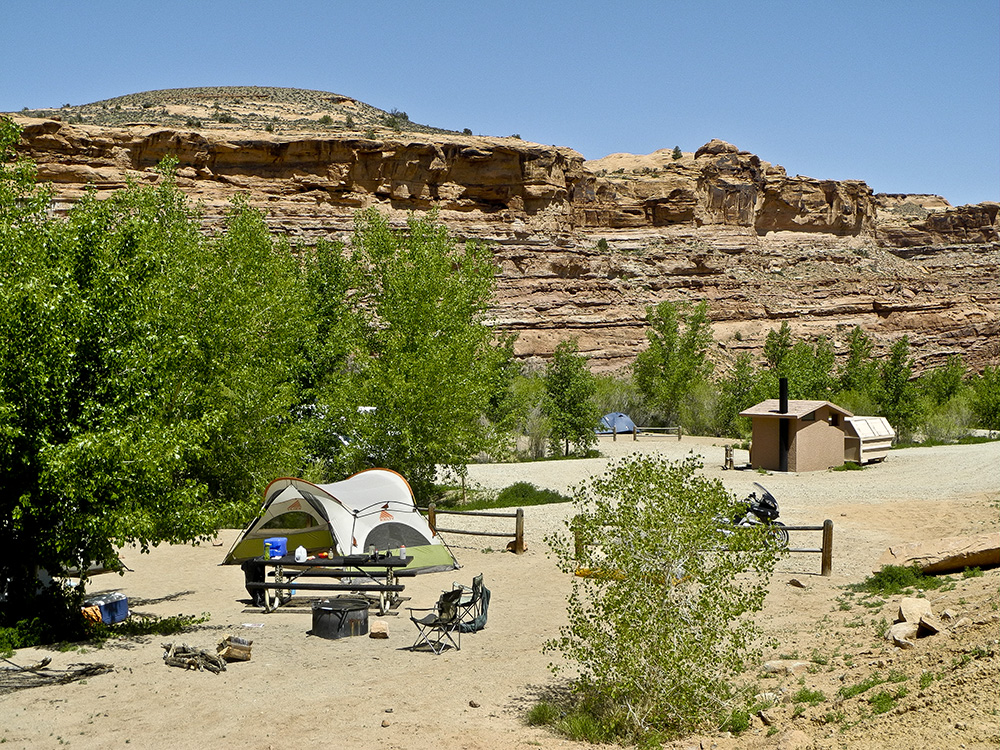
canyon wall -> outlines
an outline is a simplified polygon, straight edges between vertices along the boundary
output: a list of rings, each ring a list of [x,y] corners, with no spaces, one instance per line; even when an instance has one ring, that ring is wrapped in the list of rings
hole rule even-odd
[[[625,368],[643,346],[645,309],[663,300],[708,301],[722,368],[740,351],[759,352],[768,331],[787,320],[796,334],[830,336],[840,352],[847,330],[861,324],[884,351],[902,334],[909,335],[918,371],[959,353],[974,370],[1000,362],[1000,250],[997,203],[952,208],[937,196],[876,196],[864,182],[791,177],[783,169],[722,141],[711,141],[693,154],[614,155],[589,163],[572,149],[534,144],[511,138],[394,133],[374,138],[356,134],[279,136],[256,132],[185,130],[146,125],[112,128],[16,117],[23,130],[22,151],[37,162],[40,179],[54,184],[55,211],[65,210],[89,188],[104,195],[128,183],[159,179],[152,168],[167,155],[178,158],[177,184],[202,207],[206,229],[219,228],[230,199],[240,192],[264,212],[273,229],[307,245],[322,237],[349,241],[355,210],[374,204],[401,225],[409,212],[435,210],[457,236],[489,242],[500,268],[494,316],[497,327],[518,332],[517,352],[527,363],[543,363],[560,339],[575,335],[597,371]]]

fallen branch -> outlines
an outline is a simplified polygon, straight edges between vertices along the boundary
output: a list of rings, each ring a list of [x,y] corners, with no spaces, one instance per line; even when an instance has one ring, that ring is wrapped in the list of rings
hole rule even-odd
[[[165,651],[163,659],[166,665],[187,669],[191,669],[200,671],[207,670],[216,674],[226,670],[226,661],[218,655],[201,649],[190,647],[186,644],[179,644],[165,643],[161,644]]]
[[[113,671],[113,667],[108,664],[71,664],[69,669],[61,670],[48,669],[50,658],[46,658],[41,661],[30,666],[22,667],[7,659],[3,660],[12,666],[0,668],[0,694],[11,692],[22,689],[55,684],[64,684]]]

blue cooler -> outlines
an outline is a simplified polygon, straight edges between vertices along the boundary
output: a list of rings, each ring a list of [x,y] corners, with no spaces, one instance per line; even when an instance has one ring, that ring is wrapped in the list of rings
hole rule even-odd
[[[84,606],[97,606],[100,610],[103,624],[114,624],[125,620],[129,615],[128,601],[126,596],[115,591],[114,593],[104,594],[88,598],[84,602]]]
[[[264,539],[264,544],[270,544],[270,553],[271,557],[282,557],[287,555],[287,537],[272,537]]]

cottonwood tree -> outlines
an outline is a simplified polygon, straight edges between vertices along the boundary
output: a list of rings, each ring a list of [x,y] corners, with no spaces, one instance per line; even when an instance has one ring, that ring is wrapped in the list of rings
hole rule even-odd
[[[588,448],[598,442],[595,430],[601,417],[593,400],[596,389],[596,379],[587,366],[586,358],[580,353],[576,339],[569,339],[560,342],[556,347],[552,359],[547,366],[543,378],[547,395],[544,405],[544,411],[551,424],[551,450],[557,454],[561,448],[566,457],[570,454],[570,443],[581,454],[586,454]]]
[[[495,392],[502,387],[513,341],[496,335],[487,316],[495,287],[496,268],[490,248],[475,242],[457,243],[435,217],[409,219],[405,230],[393,228],[376,209],[358,213],[352,245],[323,244],[306,266],[307,285],[315,305],[318,334],[307,388],[312,452],[326,475],[338,478],[371,465],[394,469],[405,476],[421,499],[428,499],[438,466],[461,472],[471,457],[495,447],[498,436],[487,418]]]
[[[649,347],[638,354],[634,366],[634,378],[638,387],[657,408],[666,422],[671,425],[676,425],[684,398],[711,375],[713,367],[707,355],[712,339],[711,325],[707,313],[707,304],[703,302],[692,308],[676,303],[665,301],[647,311]]]
[[[972,379],[971,383],[973,392],[972,409],[976,417],[979,427],[993,431],[1000,431],[1000,367],[986,367],[980,375]]]
[[[762,608],[770,575],[781,551],[768,536],[766,528],[722,530],[719,519],[736,516],[737,503],[717,479],[706,478],[694,456],[674,463],[656,455],[635,455],[612,464],[604,474],[590,479],[576,491],[573,502],[577,516],[566,524],[570,533],[547,538],[563,572],[574,576],[568,603],[568,624],[560,628],[560,636],[545,643],[547,651],[561,653],[569,662],[554,669],[573,671],[584,702],[597,713],[596,719],[630,742],[719,727],[740,703],[733,678],[760,656],[761,633],[750,616]]]
[[[102,201],[87,196],[63,220],[47,215],[31,186],[20,182],[8,165],[0,174],[0,446],[0,590],[7,597],[2,616],[9,621],[39,613],[48,598],[35,596],[37,569],[59,577],[69,568],[114,563],[119,545],[188,541],[213,533],[224,520],[239,517],[265,481],[298,465],[300,451],[287,416],[292,397],[289,367],[299,348],[295,340],[304,322],[295,290],[296,268],[288,250],[271,242],[261,217],[241,203],[233,206],[224,235],[204,237],[194,214],[175,185],[168,164],[156,185],[128,188]],[[0,153],[8,164],[16,130],[3,125]]]
[[[868,395],[873,393],[877,383],[878,375],[878,368],[873,356],[874,345],[871,339],[860,326],[856,326],[848,335],[847,343],[848,347],[848,355],[838,372],[839,386],[841,390]]]
[[[749,437],[751,430],[751,421],[749,417],[739,417],[740,412],[768,398],[773,397],[774,381],[767,370],[755,368],[749,354],[744,352],[738,356],[729,375],[719,382],[719,398],[716,419],[716,428],[720,434],[735,437]]]
[[[890,350],[889,355],[882,364],[879,371],[879,381],[875,391],[875,402],[880,414],[887,418],[896,431],[898,440],[905,440],[911,437],[922,415],[921,405],[919,401],[916,386],[911,380],[912,372],[912,361],[909,355],[909,337],[905,335],[894,343]]]

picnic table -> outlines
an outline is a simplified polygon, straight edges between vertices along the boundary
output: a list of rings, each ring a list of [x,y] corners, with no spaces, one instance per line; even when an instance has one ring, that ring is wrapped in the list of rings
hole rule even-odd
[[[311,556],[301,562],[296,561],[294,555],[268,558],[256,558],[253,562],[265,569],[272,568],[273,581],[255,581],[246,583],[248,589],[261,589],[264,594],[264,613],[272,612],[291,599],[294,592],[373,592],[378,594],[378,615],[385,615],[405,599],[399,595],[405,588],[397,579],[415,575],[415,571],[404,570],[412,558],[382,553],[323,557]],[[337,581],[315,580],[331,577]]]

